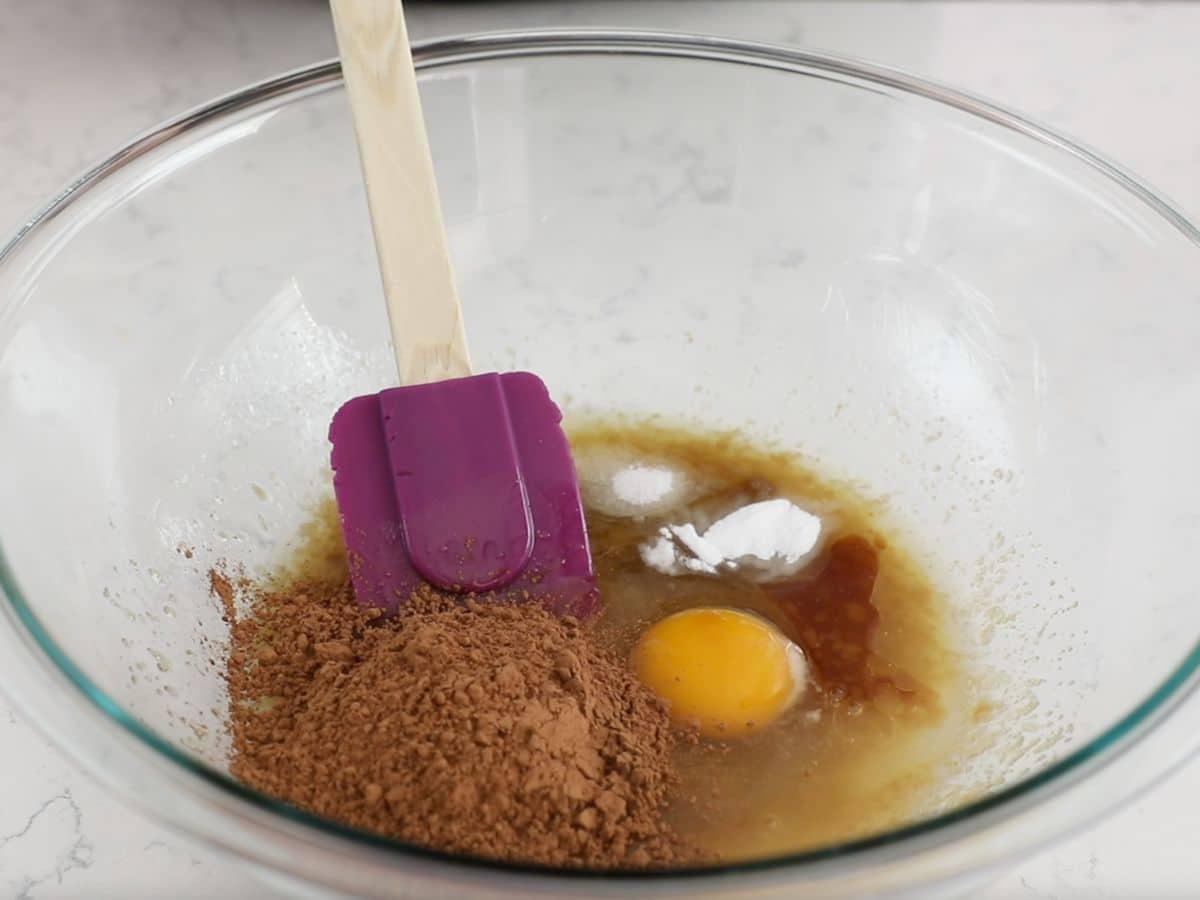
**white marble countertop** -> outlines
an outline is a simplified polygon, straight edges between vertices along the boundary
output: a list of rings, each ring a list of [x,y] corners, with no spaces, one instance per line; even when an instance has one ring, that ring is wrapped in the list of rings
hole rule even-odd
[[[1030,114],[1104,152],[1159,187],[1193,217],[1200,217],[1200,126],[1196,50],[1200,43],[1200,4],[820,2],[797,0],[646,0],[640,3],[566,2],[413,3],[409,20],[415,38],[474,30],[556,26],[618,26],[699,31],[814,47],[882,61],[977,92]],[[43,3],[0,0],[0,172],[0,232],[11,233],[29,212],[78,171],[143,129],[194,104],[253,80],[334,54],[332,33],[323,0],[53,0]],[[232,900],[267,896],[256,881],[124,808],[87,780],[0,700],[0,899],[222,897]],[[1200,761],[1107,821],[1001,876],[982,898],[1191,897],[1200,892],[1200,858],[1194,846],[1200,830]]]

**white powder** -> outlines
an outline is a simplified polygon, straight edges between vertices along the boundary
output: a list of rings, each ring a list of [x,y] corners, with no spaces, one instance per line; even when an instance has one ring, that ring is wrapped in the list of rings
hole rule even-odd
[[[641,557],[647,566],[656,570],[669,574],[675,574],[672,570],[677,562],[677,552],[674,544],[669,535],[663,536],[660,531],[660,536],[658,540],[647,544],[643,544],[639,549]]]
[[[808,561],[820,539],[822,528],[820,519],[786,499],[779,498],[750,504],[734,511],[715,522],[701,535],[691,523],[663,526],[653,540],[639,548],[642,559],[649,566],[667,574],[701,573],[714,574],[720,569],[733,570],[744,569],[765,579],[785,577],[795,573]]]
[[[672,494],[676,487],[679,474],[667,468],[633,465],[619,470],[612,476],[611,487],[617,499],[632,506],[644,506],[657,503]]]
[[[669,530],[680,543],[690,551],[701,562],[707,567],[712,570],[725,559],[724,554],[707,540],[707,533],[702,537],[691,523],[680,526],[668,526]]]
[[[791,566],[813,550],[820,536],[821,524],[819,519],[786,499],[779,498],[751,504],[734,511],[716,522],[704,534],[705,540],[711,543],[724,558],[734,560],[752,557],[763,560],[777,560],[786,565]]]
[[[686,472],[669,466],[636,460],[630,453],[617,451],[575,455],[575,463],[587,507],[606,514],[619,517],[642,518],[664,515],[690,501],[699,489]]]

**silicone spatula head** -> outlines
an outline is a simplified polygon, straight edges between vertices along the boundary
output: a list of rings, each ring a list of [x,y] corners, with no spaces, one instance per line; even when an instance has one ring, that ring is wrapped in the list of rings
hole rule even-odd
[[[356,595],[361,604],[394,612],[424,581],[442,589],[457,592],[507,591],[536,599],[559,614],[586,617],[597,611],[598,602],[577,478],[561,423],[561,414],[540,378],[527,372],[483,375],[393,389],[349,401],[336,414],[330,428],[335,489]]]
[[[471,376],[467,345],[400,0],[331,0],[345,86],[351,105],[398,371],[403,387],[351,400],[337,412],[330,428],[335,487],[357,600],[392,612],[424,582],[454,592],[523,591],[561,614],[591,615],[598,603],[575,473],[557,410],[541,380],[527,373]]]

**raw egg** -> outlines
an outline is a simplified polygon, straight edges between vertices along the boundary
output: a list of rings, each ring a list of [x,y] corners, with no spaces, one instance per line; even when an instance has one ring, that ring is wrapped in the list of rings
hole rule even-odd
[[[639,678],[669,705],[672,719],[683,726],[696,728],[705,737],[729,737],[745,735],[766,726],[779,717],[803,691],[807,675],[803,652],[766,620],[749,612],[726,608],[694,608],[668,616],[650,627],[639,640],[633,652],[633,667]]]

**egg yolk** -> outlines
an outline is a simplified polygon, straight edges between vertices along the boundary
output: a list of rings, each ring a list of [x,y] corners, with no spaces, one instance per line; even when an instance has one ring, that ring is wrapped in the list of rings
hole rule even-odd
[[[803,653],[767,621],[751,613],[726,608],[697,608],[670,615],[646,630],[633,651],[633,668],[642,682],[669,704],[672,718],[679,724],[696,728],[703,736],[728,737],[745,735],[769,724],[781,715],[803,690],[806,674]]]

